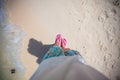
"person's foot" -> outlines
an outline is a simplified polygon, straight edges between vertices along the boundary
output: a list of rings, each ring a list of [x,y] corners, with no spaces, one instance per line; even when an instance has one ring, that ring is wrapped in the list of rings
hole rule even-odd
[[[64,51],[70,50],[70,48],[66,48],[67,42],[68,41],[64,38],[62,38],[61,42],[61,46]]]
[[[61,34],[57,34],[55,42],[56,47],[57,46],[61,46],[61,42],[62,38]]]
[[[64,38],[62,38],[61,42],[61,46],[62,48],[66,48],[67,42],[68,41]]]

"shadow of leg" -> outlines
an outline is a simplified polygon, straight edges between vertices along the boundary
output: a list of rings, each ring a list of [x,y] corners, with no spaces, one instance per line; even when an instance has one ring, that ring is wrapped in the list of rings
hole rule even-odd
[[[28,47],[28,51],[30,54],[35,56],[38,57],[37,62],[39,65],[40,63],[41,62],[43,57],[45,54],[53,44],[47,45],[42,45],[44,44],[40,41],[34,40],[36,39],[31,38],[29,41]]]

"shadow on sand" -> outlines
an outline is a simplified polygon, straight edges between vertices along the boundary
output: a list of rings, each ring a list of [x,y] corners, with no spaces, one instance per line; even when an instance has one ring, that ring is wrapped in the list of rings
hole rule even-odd
[[[48,45],[44,44],[40,41],[34,40],[36,39],[31,38],[29,41],[28,48],[28,52],[32,55],[36,56],[38,58],[36,62],[39,64],[41,63],[39,62],[41,62],[43,57],[47,51],[48,51],[51,46],[53,46],[53,44]]]

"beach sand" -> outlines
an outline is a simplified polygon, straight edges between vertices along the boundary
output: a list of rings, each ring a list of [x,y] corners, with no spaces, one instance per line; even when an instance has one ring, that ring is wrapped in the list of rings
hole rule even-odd
[[[55,40],[56,34],[60,33],[65,37],[67,38],[68,42],[67,48],[68,46],[69,48],[78,50],[85,59],[89,65],[93,67],[108,77],[112,80],[120,80],[120,4],[119,6],[120,2],[119,0],[8,0],[7,4],[6,5],[6,9],[8,16],[8,18],[12,24],[14,24],[20,27],[24,30],[25,34],[23,41],[22,48],[21,58],[23,63],[26,68],[26,78],[29,79],[35,71],[37,68],[41,60],[40,55],[40,54],[44,55],[51,45],[54,44]]]

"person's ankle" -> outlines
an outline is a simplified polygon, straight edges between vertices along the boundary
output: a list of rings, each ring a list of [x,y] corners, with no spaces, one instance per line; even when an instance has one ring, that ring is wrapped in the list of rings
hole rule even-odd
[[[65,51],[64,52],[68,50],[70,50],[70,48],[61,48]]]

